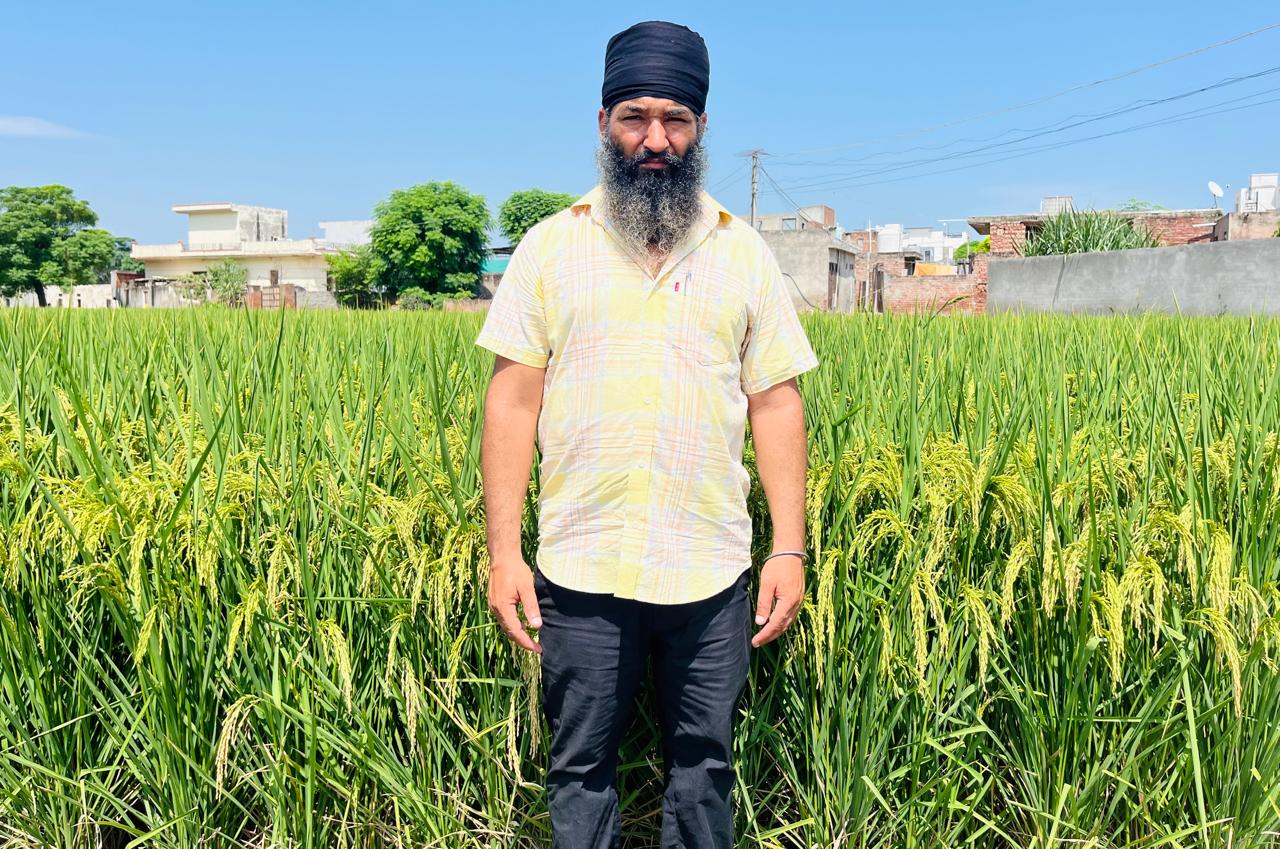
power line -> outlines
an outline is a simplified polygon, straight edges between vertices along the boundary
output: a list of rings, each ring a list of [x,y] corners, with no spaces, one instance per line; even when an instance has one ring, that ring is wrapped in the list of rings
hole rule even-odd
[[[745,162],[731,174],[727,177],[716,183],[709,191],[709,193],[718,191],[728,186],[743,173],[745,172],[748,166]]]
[[[1066,125],[1056,125],[1009,140],[987,144],[966,150],[929,158],[921,158],[869,169],[858,169],[854,172],[839,172],[827,175],[835,179],[825,180],[814,178],[815,182],[790,186],[791,190],[796,191],[822,187],[832,187],[865,178],[954,159],[970,157],[990,150],[1019,144],[1047,135],[1059,133],[1095,122],[1187,98],[1208,91],[1280,72],[1280,65],[1244,76],[1229,78],[1189,91],[1163,98],[1117,109]],[[1265,90],[1239,99],[1245,99],[1269,92]]]
[[[1164,126],[1247,109],[1279,102],[1280,97],[1211,111],[1205,111],[1223,103],[1200,108],[1184,113],[1095,135],[1062,141],[951,168],[929,171],[881,180],[847,183],[840,187],[847,189],[886,184],[941,174],[956,172],[1070,146],[1093,140],[1124,134],[1154,127]],[[1225,103],[1248,99],[1264,94],[1280,90],[1276,88],[1239,98]],[[826,184],[829,188],[835,184]]]
[[[1280,22],[1275,22],[1232,37],[1110,76],[1084,83],[1077,84],[1050,94],[1002,108],[888,136],[847,144],[805,149],[779,154],[779,156],[788,156],[854,148],[931,132],[1031,107],[1076,92],[1119,80],[1249,38],[1280,27]]]

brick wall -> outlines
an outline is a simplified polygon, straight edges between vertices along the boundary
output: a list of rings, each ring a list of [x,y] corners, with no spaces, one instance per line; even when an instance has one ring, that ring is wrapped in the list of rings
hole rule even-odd
[[[1013,256],[1017,255],[1026,237],[1026,225],[1022,222],[992,222],[990,226],[990,236],[991,240],[990,253],[997,256]]]
[[[1162,215],[1158,214],[1134,216],[1135,222],[1145,227],[1158,237],[1164,246],[1187,244],[1206,243],[1212,241],[1214,226],[1204,226],[1214,224],[1218,220],[1219,214],[1190,213],[1183,215]]]
[[[883,299],[885,311],[891,313],[909,313],[919,311],[933,312],[953,298],[961,299],[942,309],[942,313],[982,314],[986,308],[986,288],[985,279],[979,280],[977,274],[964,276],[909,276],[891,277],[886,281]]]

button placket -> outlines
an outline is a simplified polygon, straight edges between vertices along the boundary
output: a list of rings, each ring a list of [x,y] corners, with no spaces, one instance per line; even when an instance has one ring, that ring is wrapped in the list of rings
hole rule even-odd
[[[656,421],[658,406],[655,402],[659,388],[658,350],[645,348],[638,362],[640,377],[631,407],[633,426],[632,435],[635,457],[629,470],[622,543],[616,571],[615,594],[633,598],[641,579],[640,569],[645,539],[645,529],[650,503],[650,489],[657,432]],[[646,298],[642,308],[644,322],[657,330],[663,326],[661,303],[659,299]]]

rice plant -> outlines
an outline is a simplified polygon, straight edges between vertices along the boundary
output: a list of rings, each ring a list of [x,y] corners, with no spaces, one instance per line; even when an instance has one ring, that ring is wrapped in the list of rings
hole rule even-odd
[[[167,311],[6,311],[0,326],[0,846],[549,847],[541,773],[547,758],[536,657],[513,648],[488,613],[478,440],[492,355],[472,345],[480,314],[263,312],[209,308]],[[811,554],[804,611],[784,637],[755,653],[738,732],[737,831],[741,847],[1253,847],[1271,845],[1280,829],[1280,464],[1280,321],[1252,319],[999,315],[980,317],[803,316],[822,366],[800,378],[811,445],[806,503]],[[662,771],[653,699],[646,690],[625,743],[619,775],[627,846],[655,845]],[[748,443],[757,562],[770,550],[768,511]],[[536,543],[536,470],[524,526],[527,559]]]

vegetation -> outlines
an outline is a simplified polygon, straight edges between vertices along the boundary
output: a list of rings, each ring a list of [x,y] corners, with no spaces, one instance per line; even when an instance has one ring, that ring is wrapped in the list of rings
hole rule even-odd
[[[1116,210],[1123,212],[1148,211],[1153,211],[1166,210],[1168,207],[1152,202],[1132,197],[1119,205]]]
[[[484,394],[494,357],[471,344],[483,315],[224,310],[10,311],[0,325],[0,716],[0,831],[12,846],[544,847],[550,844],[542,780],[547,744],[536,657],[514,648],[489,614],[479,457]],[[754,653],[737,736],[736,825],[740,847],[1260,847],[1280,828],[1280,410],[1272,379],[1280,365],[1280,321],[1264,319],[989,315],[981,322],[806,314],[801,318],[823,364],[800,378],[809,430],[807,601],[788,633]],[[663,778],[653,694],[644,690],[619,763],[627,845],[655,845]],[[768,509],[748,442],[755,569],[770,548]],[[530,563],[537,530],[532,509],[523,532]]]
[[[381,303],[381,298],[373,289],[376,279],[372,250],[369,245],[360,245],[351,249],[327,256],[328,272],[335,298],[343,306],[362,308],[375,306]]]
[[[515,192],[501,205],[498,216],[498,223],[503,233],[513,246],[517,244],[529,229],[542,220],[568,207],[577,199],[576,195],[547,192],[538,188],[532,188],[527,190]]]
[[[1075,211],[1066,210],[1047,218],[1038,228],[1029,233],[1021,249],[1022,256],[1037,256],[1157,247],[1161,244],[1158,238],[1141,224],[1129,218],[1108,211],[1090,210]]]
[[[958,262],[967,259],[974,254],[983,253],[989,253],[991,241],[989,235],[978,240],[970,240],[956,248],[953,252],[953,260]]]
[[[436,305],[430,293],[418,287],[412,287],[401,292],[395,304],[400,308],[412,310],[429,309]]]
[[[97,216],[86,202],[75,198],[71,189],[59,184],[34,187],[9,187],[0,189],[0,295],[12,297],[26,291],[35,292],[39,305],[47,306],[47,287],[56,287],[68,291],[75,286],[95,283],[111,269],[117,254],[117,242],[106,230],[96,229]]]
[[[174,283],[174,287],[183,299],[201,302],[211,299],[215,302],[228,306],[239,306],[243,305],[247,289],[248,269],[228,257],[211,264],[206,271],[182,275]]]
[[[375,221],[370,232],[373,257],[372,272],[388,298],[394,298],[401,290],[414,287],[445,297],[472,297],[479,285],[481,265],[485,254],[486,231],[490,221],[483,197],[470,193],[452,181],[426,183],[403,190],[397,190],[375,208]]]

